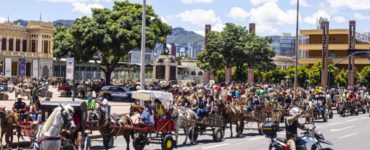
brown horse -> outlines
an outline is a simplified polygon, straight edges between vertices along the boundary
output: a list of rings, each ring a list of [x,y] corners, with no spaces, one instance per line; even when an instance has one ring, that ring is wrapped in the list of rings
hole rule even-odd
[[[18,113],[8,112],[6,112],[5,107],[1,108],[0,109],[0,126],[1,130],[0,135],[0,148],[3,148],[2,141],[4,134],[5,136],[6,147],[11,146],[11,145],[13,141],[13,131],[16,130],[17,132],[17,139],[18,137],[17,145],[17,149],[19,149],[19,140],[21,136],[21,130],[19,125],[18,124],[20,120],[20,117]]]
[[[243,115],[241,111],[239,109],[228,104],[225,103],[227,102],[222,101],[219,107],[221,114],[224,118],[224,125],[223,130],[225,131],[226,126],[229,122],[230,125],[231,137],[233,137],[232,125],[234,124],[236,125],[237,137],[239,137],[242,133],[244,126],[243,119]]]

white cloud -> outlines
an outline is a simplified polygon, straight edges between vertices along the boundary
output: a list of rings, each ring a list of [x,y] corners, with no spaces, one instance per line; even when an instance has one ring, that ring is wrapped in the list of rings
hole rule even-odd
[[[331,7],[335,9],[345,7],[350,8],[352,10],[368,10],[370,7],[370,0],[329,0],[329,3]]]
[[[278,0],[250,0],[251,4],[255,6],[257,6],[270,2],[276,3]]]
[[[80,2],[74,2],[73,4],[72,2],[73,10],[74,11],[79,12],[85,15],[91,15],[92,13],[91,9],[94,8],[104,8],[103,5],[102,5],[98,3],[91,3],[91,4]]]
[[[3,17],[0,17],[0,23],[3,23],[7,21],[7,19]]]
[[[277,4],[277,3],[268,2],[259,7],[255,8],[252,8],[250,12],[250,21],[255,23],[259,25],[276,25],[295,24],[296,22],[296,10],[289,10],[285,11],[280,8]]]
[[[217,23],[221,22],[221,21],[220,17],[217,16],[213,10],[205,10],[199,9],[196,9],[192,10],[187,10],[177,15],[176,17],[185,22],[188,22],[192,24],[204,26],[206,24],[210,24]]]
[[[248,16],[249,18],[249,13],[243,9],[239,7],[235,7],[231,8],[229,13],[228,16],[229,17],[235,20],[245,20]]]
[[[300,7],[301,6],[306,7],[310,7],[311,5],[310,6],[306,0],[299,0]],[[297,4],[297,0],[290,0],[290,4],[292,5],[296,5]]]
[[[99,1],[101,0],[38,0],[38,1],[53,2],[58,2],[67,3],[82,2],[97,3],[101,2]]]
[[[308,23],[309,24],[316,24],[318,19],[321,17],[326,18],[327,18],[329,21],[331,17],[329,13],[324,10],[318,10],[318,11],[311,15],[304,18],[304,22]]]
[[[335,22],[339,23],[343,23],[347,20],[342,16],[334,16],[333,19]]]
[[[279,32],[278,31],[276,28],[275,28],[271,26],[265,25],[259,26],[261,25],[257,25],[256,27],[256,31],[257,35],[265,36],[272,35]]]
[[[370,20],[370,16],[365,16],[359,13],[354,13],[354,17],[357,19],[362,20]]]
[[[187,4],[199,3],[203,3],[208,4],[213,3],[214,0],[181,0],[182,3]]]

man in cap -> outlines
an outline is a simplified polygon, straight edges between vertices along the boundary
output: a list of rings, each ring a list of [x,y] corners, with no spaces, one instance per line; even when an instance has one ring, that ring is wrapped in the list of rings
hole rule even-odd
[[[26,112],[27,111],[27,107],[26,103],[25,103],[21,100],[25,99],[21,96],[19,95],[18,94],[17,101],[14,103],[12,111],[13,110],[14,112],[18,112],[21,118],[21,120],[23,120]]]

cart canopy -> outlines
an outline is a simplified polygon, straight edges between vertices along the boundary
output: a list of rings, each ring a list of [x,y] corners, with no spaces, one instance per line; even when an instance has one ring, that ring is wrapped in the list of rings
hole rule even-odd
[[[168,108],[170,106],[173,104],[173,97],[172,93],[165,92],[161,91],[143,90],[138,90],[140,91],[136,91],[132,92],[132,98],[135,99],[143,101],[150,101],[154,102],[155,99],[159,99],[164,106]]]

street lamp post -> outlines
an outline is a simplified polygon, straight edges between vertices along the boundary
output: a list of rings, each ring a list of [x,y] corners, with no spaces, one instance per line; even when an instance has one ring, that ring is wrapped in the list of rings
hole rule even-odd
[[[296,23],[296,38],[295,55],[295,63],[294,80],[294,99],[296,98],[297,94],[297,78],[298,62],[298,54],[299,38],[299,32],[298,34],[299,30],[299,0],[297,0],[297,12],[296,16],[297,14]]]
[[[145,89],[145,60],[146,40],[146,0],[143,0],[143,3],[142,8],[143,6],[142,15],[142,32],[141,49],[141,58],[140,75],[140,89],[143,90]]]

